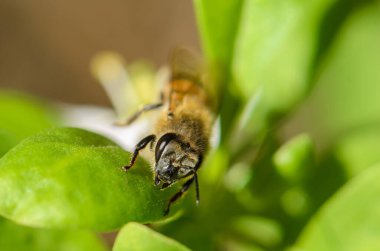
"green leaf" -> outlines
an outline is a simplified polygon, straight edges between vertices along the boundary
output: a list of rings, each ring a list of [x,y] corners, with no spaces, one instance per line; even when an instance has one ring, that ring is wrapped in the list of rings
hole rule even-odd
[[[198,23],[198,27],[200,31],[203,50],[208,62],[212,77],[214,86],[209,88],[216,94],[217,102],[220,106],[218,108],[221,115],[221,136],[223,140],[228,133],[234,121],[234,114],[240,105],[240,98],[228,91],[235,89],[233,85],[229,85],[231,72],[230,66],[233,54],[236,35],[238,28],[243,0],[227,0],[223,1],[211,0],[193,0]]]
[[[312,166],[313,154],[313,144],[311,138],[306,134],[300,134],[287,142],[277,150],[273,157],[273,161],[277,170],[280,175],[290,181],[296,182],[302,179],[307,171],[308,167]]]
[[[1,157],[10,149],[17,144],[17,140],[15,136],[11,133],[8,131],[1,129],[0,130],[0,157]]]
[[[348,177],[352,177],[358,174],[366,168],[380,161],[380,128],[374,127],[360,130],[351,133],[345,136],[340,140],[338,142],[334,150],[336,157],[342,165],[345,170]]]
[[[149,228],[143,225],[136,223],[132,222],[123,227],[116,239],[113,251],[148,251],[152,250],[159,251],[189,251],[190,249],[175,241],[161,234],[156,232]]]
[[[378,51],[380,50],[380,12],[377,2],[358,9],[348,18],[337,37],[321,71],[319,80],[313,93],[308,100],[303,108],[293,119],[289,127],[297,131],[301,130],[310,132],[318,141],[321,146],[331,146],[336,137],[341,137],[356,131],[369,126],[379,127],[380,123],[380,101],[378,93],[380,92],[380,72],[378,68],[380,64],[380,59]]]
[[[109,230],[117,228],[129,221],[149,222],[158,220],[163,217],[163,211],[168,199],[174,192],[172,188],[161,191],[153,185],[152,173],[145,162],[139,161],[127,174],[120,168],[130,162],[130,155],[112,142],[98,135],[80,129],[68,128],[61,129],[54,129],[31,137],[25,140],[6,154],[0,162],[0,213],[6,217],[25,225],[53,228],[72,227],[88,228],[96,230]]]
[[[234,86],[233,91],[239,93],[242,99],[248,102],[237,131],[240,131],[237,141],[243,140],[266,127],[276,115],[284,113],[292,108],[304,98],[308,91],[311,83],[310,79],[318,49],[319,30],[323,19],[329,9],[336,1],[332,0],[302,1],[287,0],[283,1],[266,0],[262,1],[233,1],[195,0],[195,6],[204,47],[208,59],[212,64],[216,61],[224,78],[228,79],[229,87]]]
[[[13,145],[17,143],[21,140],[42,130],[54,126],[56,123],[56,119],[53,115],[52,110],[48,109],[46,105],[29,96],[23,94],[0,90],[0,137],[5,135]],[[0,143],[0,148],[3,148],[3,143]]]
[[[210,62],[216,64],[223,69],[220,71],[228,70],[233,51],[235,39],[238,28],[243,0],[229,0],[225,1],[209,0],[194,0],[195,8],[202,41],[205,53]]]
[[[248,216],[240,216],[233,219],[230,228],[234,231],[238,233],[243,236],[249,240],[253,240],[261,246],[268,248],[268,249],[276,247],[281,241],[283,237],[281,226],[277,222],[272,220],[268,218]]]
[[[271,109],[278,111],[283,111],[290,108],[304,96],[308,86],[308,80],[309,68],[313,60],[317,44],[318,30],[322,17],[334,1],[330,0],[306,1],[295,1],[289,0],[280,2],[267,0],[268,1],[245,1],[236,40],[235,52],[232,66],[234,78],[245,98],[249,99],[261,89],[263,93],[262,100]]]
[[[314,250],[337,251],[341,250],[348,251],[359,250],[374,251],[380,249],[380,202],[379,198],[380,190],[380,165],[379,164],[367,169],[350,181],[337,192],[322,208],[306,227],[297,243],[295,250],[306,250],[310,251]]]
[[[105,251],[106,249],[103,244],[95,235],[85,231],[61,230],[53,230],[35,229],[18,225],[10,221],[0,218],[0,250],[5,251],[43,251],[47,250],[66,251],[68,250],[73,251]]]

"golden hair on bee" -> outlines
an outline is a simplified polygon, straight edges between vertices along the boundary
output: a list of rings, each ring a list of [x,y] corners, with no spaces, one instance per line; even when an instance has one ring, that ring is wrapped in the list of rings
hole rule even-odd
[[[202,80],[203,72],[203,68],[200,60],[194,56],[191,52],[185,49],[177,49],[172,54],[170,62],[171,77],[163,86],[161,92],[161,100],[154,104],[145,105],[142,109],[138,111],[127,120],[126,124],[131,123],[146,111],[155,110],[160,110],[160,115],[157,120],[153,129],[153,134],[149,135],[144,138],[137,144],[129,164],[124,167],[125,172],[133,166],[140,151],[150,144],[154,150],[154,181],[157,186],[161,184],[161,188],[165,188],[179,180],[187,178],[181,190],[171,197],[164,211],[165,215],[169,213],[171,204],[181,197],[183,193],[187,191],[193,182],[195,183],[196,193],[196,200],[199,204],[199,188],[197,172],[208,149],[211,131],[214,120],[214,115],[209,95]]]

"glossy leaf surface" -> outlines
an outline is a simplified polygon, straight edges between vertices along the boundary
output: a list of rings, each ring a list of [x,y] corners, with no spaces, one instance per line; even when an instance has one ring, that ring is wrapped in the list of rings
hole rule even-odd
[[[61,128],[48,131],[26,139],[6,154],[0,162],[0,213],[6,217],[25,225],[40,226],[51,228],[74,227],[87,228],[97,230],[109,230],[117,228],[129,221],[150,222],[163,218],[163,211],[171,189],[161,191],[153,185],[152,173],[149,169],[147,163],[140,161],[126,174],[121,167],[129,163],[130,155],[112,142],[98,135],[80,129],[68,128]]]
[[[35,229],[28,227],[18,225],[6,219],[0,218],[0,250],[5,251],[43,251],[47,250],[66,251],[70,250],[71,251],[105,251],[106,249],[104,245],[95,235],[85,231],[73,230],[55,230]]]
[[[117,237],[113,251],[148,251],[152,250],[161,251],[189,251],[190,249],[171,239],[143,225],[136,223],[129,223],[125,226],[124,226]]]

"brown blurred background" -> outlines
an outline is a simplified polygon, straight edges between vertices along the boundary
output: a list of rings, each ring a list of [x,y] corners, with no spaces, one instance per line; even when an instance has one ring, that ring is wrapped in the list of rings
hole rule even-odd
[[[151,0],[112,0],[108,1],[90,0],[73,1],[55,0],[27,0],[23,1],[7,0],[0,0],[0,88],[10,88],[26,91],[45,98],[67,102],[76,103],[109,104],[105,93],[92,77],[89,70],[89,62],[93,55],[102,50],[113,50],[123,55],[128,62],[144,58],[150,60],[158,66],[164,63],[170,50],[177,45],[186,45],[195,50],[200,51],[198,36],[192,3],[190,0],[167,0],[163,1]]]

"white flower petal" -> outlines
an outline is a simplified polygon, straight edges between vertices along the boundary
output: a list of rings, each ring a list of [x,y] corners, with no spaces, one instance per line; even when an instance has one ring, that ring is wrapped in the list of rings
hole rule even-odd
[[[133,151],[137,143],[150,132],[152,123],[145,117],[140,118],[134,123],[128,126],[122,127],[114,125],[114,122],[116,118],[115,113],[111,108],[86,105],[82,105],[60,104],[59,106],[61,113],[64,126],[68,126],[82,128],[102,135],[111,139],[128,151]]]

